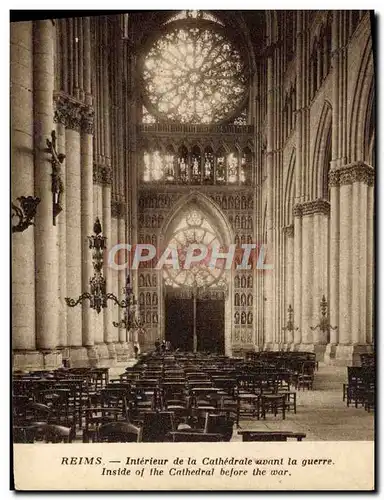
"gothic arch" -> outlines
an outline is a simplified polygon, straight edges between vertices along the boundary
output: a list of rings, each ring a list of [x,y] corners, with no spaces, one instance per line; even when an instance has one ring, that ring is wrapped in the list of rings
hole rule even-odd
[[[234,234],[229,222],[218,205],[206,195],[196,191],[194,191],[180,198],[169,213],[162,226],[160,232],[160,245],[164,246],[168,242],[180,220],[182,219],[189,207],[194,207],[199,209],[208,219],[213,228],[217,231],[217,235],[221,237],[221,243],[226,246],[234,242]],[[227,298],[225,301],[224,326],[224,336],[225,354],[230,356],[232,351],[232,346],[233,290],[232,279],[227,279]],[[165,298],[165,289],[163,280],[162,279],[160,289],[162,316],[162,328],[165,329]],[[226,271],[226,273],[231,273],[231,271]]]
[[[366,112],[365,126],[364,145],[364,160],[369,164],[374,167],[375,167],[375,107],[375,98],[374,94],[373,81],[370,90],[368,102],[368,106]]]
[[[374,67],[373,62],[372,41],[369,36],[364,50],[356,83],[353,94],[352,108],[350,121],[349,144],[349,158],[351,162],[367,160],[364,158],[365,148],[365,143],[366,136],[365,131],[367,116],[367,111],[369,108],[370,99],[373,92]]]
[[[329,102],[325,101],[321,114],[315,141],[312,164],[312,181],[310,187],[310,199],[328,198],[327,180],[328,176],[332,129],[332,109]]]
[[[200,209],[204,215],[206,215],[221,237],[225,246],[233,243],[234,236],[232,228],[227,218],[224,214],[221,209],[214,201],[204,194],[194,191],[180,198],[166,217],[160,230],[160,240],[163,244],[168,240],[176,226],[185,213],[188,208],[194,206]]]

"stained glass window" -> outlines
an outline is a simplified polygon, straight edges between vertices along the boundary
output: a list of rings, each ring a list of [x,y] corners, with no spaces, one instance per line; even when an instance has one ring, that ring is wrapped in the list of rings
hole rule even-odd
[[[230,153],[227,158],[228,164],[228,182],[231,183],[236,183],[238,179],[238,158],[236,153]]]
[[[245,109],[233,120],[233,124],[236,125],[244,126],[247,125],[247,113]]]
[[[143,178],[144,182],[154,181],[158,181],[162,179],[164,175],[165,167],[164,169],[165,159],[159,150],[157,150],[150,153],[144,151],[144,165]]]
[[[168,148],[164,159],[165,167],[165,172],[166,180],[170,182],[174,180],[175,178],[175,156],[173,150],[170,148]]]
[[[252,152],[247,146],[240,152],[236,150],[228,152],[221,146],[216,152],[209,146],[202,150],[196,145],[189,149],[183,145],[175,151],[172,145],[167,145],[165,149],[158,149],[155,145],[153,150],[148,151],[148,144],[143,151],[143,171],[142,178],[144,182],[156,182],[200,184],[247,184],[252,182]]]
[[[226,175],[225,156],[225,152],[223,148],[220,148],[217,154],[217,164],[216,177],[216,181],[219,183],[224,183],[226,179]]]
[[[143,105],[142,116],[142,123],[147,124],[151,124],[156,123],[156,118],[148,112],[148,111]]]
[[[153,44],[145,57],[143,72],[145,104],[149,112],[157,116],[160,120],[184,123],[218,123],[230,118],[243,104],[247,94],[246,69],[239,50],[234,45],[223,33],[217,23],[209,22],[199,23],[199,16],[190,14],[190,19],[196,22],[186,24],[181,21],[168,24],[167,29]]]
[[[174,21],[178,20],[187,19],[203,19],[211,21],[221,25],[223,25],[223,24],[218,18],[211,14],[207,12],[204,12],[196,10],[192,10],[188,11],[184,10],[177,13],[170,18],[166,23],[167,24]]]
[[[225,284],[225,279],[224,270],[220,265],[213,268],[209,267],[210,256],[209,251],[206,259],[200,262],[192,263],[189,269],[184,269],[184,264],[189,244],[203,244],[210,248],[214,246],[220,247],[220,242],[214,230],[211,225],[200,211],[196,209],[191,209],[177,226],[167,247],[177,248],[178,256],[180,264],[180,269],[176,269],[171,265],[165,265],[163,269],[164,278],[167,285],[175,287],[185,286],[190,287],[208,287],[212,286],[222,288]]]
[[[214,172],[214,157],[213,152],[211,148],[206,148],[204,156],[204,169],[203,167],[204,182],[209,183],[213,182]]]

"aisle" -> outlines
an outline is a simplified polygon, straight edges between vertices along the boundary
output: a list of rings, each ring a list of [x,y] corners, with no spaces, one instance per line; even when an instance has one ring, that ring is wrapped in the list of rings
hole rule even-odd
[[[348,408],[342,398],[342,386],[346,381],[347,368],[331,366],[320,363],[319,370],[315,374],[315,379],[313,391],[297,391],[297,415],[289,411],[284,422],[280,415],[276,418],[269,413],[266,420],[246,420],[240,421],[241,429],[274,430],[287,430],[306,433],[306,440],[332,440],[336,441],[349,440],[374,440],[374,412],[368,413],[361,406],[357,409],[351,406]],[[235,432],[232,441],[242,440]]]

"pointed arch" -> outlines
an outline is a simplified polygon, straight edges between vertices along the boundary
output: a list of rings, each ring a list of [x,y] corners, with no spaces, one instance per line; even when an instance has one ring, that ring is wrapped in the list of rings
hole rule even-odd
[[[312,177],[310,185],[310,199],[328,198],[328,190],[327,183],[329,167],[332,130],[332,108],[329,102],[325,101],[322,110],[316,135],[312,163]]]
[[[208,218],[210,222],[215,228],[222,239],[222,244],[227,245],[233,243],[234,236],[232,228],[228,220],[217,203],[203,193],[197,191],[193,191],[179,199],[165,219],[160,231],[160,242],[165,243],[170,236],[178,223],[185,214],[189,207],[197,207]]]
[[[375,105],[374,86],[372,81],[368,100],[368,104],[366,112],[365,126],[364,143],[364,160],[369,164],[375,168],[375,121],[376,116],[375,111]]]
[[[367,112],[374,85],[374,71],[372,47],[372,38],[369,36],[364,50],[353,94],[352,108],[350,121],[349,144],[349,158],[351,162],[367,160],[364,158],[365,150],[365,142],[366,136],[365,132],[367,116]]]

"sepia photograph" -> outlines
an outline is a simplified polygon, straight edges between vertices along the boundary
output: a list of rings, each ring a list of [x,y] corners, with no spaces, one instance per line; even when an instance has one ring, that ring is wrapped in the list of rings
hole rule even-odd
[[[375,318],[375,165],[376,161],[375,12],[370,10],[217,10],[37,11],[10,10],[11,358],[11,422],[14,486],[16,490],[93,489],[298,489],[299,474],[304,489],[373,489],[376,385]]]

